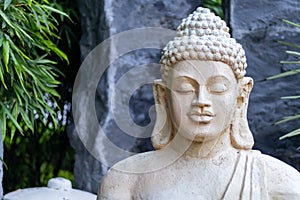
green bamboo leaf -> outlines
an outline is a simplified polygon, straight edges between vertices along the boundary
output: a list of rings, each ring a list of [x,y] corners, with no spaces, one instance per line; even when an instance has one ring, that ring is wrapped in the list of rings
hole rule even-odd
[[[20,109],[20,113],[22,117],[22,118],[24,121],[27,127],[33,132],[34,130],[33,124],[31,122],[29,118],[27,113],[22,109]]]
[[[279,78],[288,76],[293,75],[299,73],[300,73],[300,69],[293,69],[295,70],[286,71],[288,72],[281,73],[277,75],[272,76],[267,78],[267,80],[270,80]]]
[[[36,89],[34,85],[32,88],[34,96],[34,98],[38,98],[38,94]]]
[[[0,10],[0,15],[8,25],[14,29],[14,27],[12,23],[8,17],[3,13],[1,9]]]
[[[30,116],[31,123],[34,127],[35,117],[33,110],[35,109],[31,108],[30,111],[31,109]]]
[[[44,0],[45,3],[50,4],[48,0]]]
[[[31,70],[27,68],[29,66],[23,68],[23,70],[31,76],[33,80],[37,80],[38,79],[35,74],[33,74],[32,70]]]
[[[25,92],[25,94],[29,96],[29,94],[25,85],[24,86],[25,81],[23,77],[23,75],[21,71],[23,69],[20,69],[16,67],[16,69],[15,67],[16,73],[17,75],[22,88],[23,88],[23,92]],[[19,65],[15,65],[19,67],[21,66]]]
[[[291,43],[283,41],[276,41],[279,43],[293,48],[297,48],[300,49],[300,45],[298,45]]]
[[[10,79],[10,86],[12,86],[15,82],[16,84],[15,79],[15,75],[14,70],[11,70],[9,74],[10,74],[11,78]]]
[[[40,104],[39,103],[35,103],[34,105],[38,112],[39,109],[40,113],[38,113],[39,117],[42,118],[45,116],[46,116],[45,108]],[[40,99],[36,99],[39,101],[40,101]]]
[[[15,28],[17,28],[23,35],[24,33],[24,37],[25,36],[29,39],[33,41],[33,39],[25,30],[24,31],[22,27],[16,24],[15,23]]]
[[[296,27],[299,28],[300,28],[300,25],[291,21],[284,19],[281,20],[285,22],[286,22],[286,23]]]
[[[16,85],[13,86],[14,92],[18,100],[18,102],[22,107],[23,105],[23,103],[21,99],[21,95],[23,94],[23,91]]]
[[[10,129],[11,130],[10,137],[10,142],[12,142],[16,131],[16,127],[15,126],[11,126]]]
[[[24,43],[22,35],[20,32],[16,31],[15,33],[20,40],[21,41],[22,41],[23,46],[24,44]]]
[[[0,0],[0,7],[2,4],[2,10],[0,10],[0,20],[2,24],[2,28],[0,31],[0,82],[5,87],[0,88],[3,98],[0,108],[0,117],[6,120],[0,124],[5,124],[5,134],[10,127],[12,139],[16,131],[26,125],[30,130],[34,130],[35,117],[34,110],[36,110],[42,121],[46,113],[50,117],[46,119],[56,123],[54,109],[46,104],[45,95],[49,95],[48,99],[59,97],[56,89],[59,84],[58,78],[62,72],[56,67],[57,63],[53,59],[53,55],[68,61],[66,56],[57,46],[57,40],[60,40],[58,27],[62,27],[60,23],[69,16],[61,10],[64,7],[60,7],[56,1],[50,3],[46,0],[39,1],[35,0],[24,0],[20,1],[4,0]],[[5,8],[8,12],[3,12]],[[48,55],[44,57],[40,55]],[[19,123],[19,127],[15,124]]]
[[[60,97],[60,96],[56,90],[54,89],[49,88],[45,89],[46,92],[56,97]]]
[[[45,7],[46,9],[59,14],[60,15],[64,16],[68,18],[70,17],[66,14],[66,13],[52,7],[45,5],[43,5],[44,9]]]
[[[14,101],[14,104],[12,105],[14,105],[12,110],[12,114],[15,120],[16,118],[16,121],[19,114],[19,108],[18,103],[15,99]]]
[[[39,58],[35,60],[32,60],[30,61],[36,64],[53,64],[54,65],[58,63],[56,62],[51,60]]]
[[[300,135],[300,128],[297,129],[285,135],[280,137],[279,139],[281,140],[286,138],[291,137],[298,135]]]
[[[284,64],[294,64],[299,65],[300,63],[300,61],[282,61],[279,63]]]
[[[1,102],[2,108],[6,115],[7,115],[14,125],[14,127],[16,127],[21,133],[23,132],[22,129],[19,124],[14,117],[11,112],[7,109],[5,105]]]
[[[68,65],[69,63],[69,62],[68,58],[66,54],[56,47],[51,47],[52,50],[61,58],[66,61],[67,61]]]
[[[2,83],[6,90],[7,88],[7,87],[5,83],[4,77],[4,73],[3,69],[2,62],[0,62],[0,79]]]
[[[50,115],[52,119],[54,125],[54,129],[57,129],[58,125],[57,124],[57,120],[55,119],[55,115]]]
[[[12,0],[5,0],[4,5],[4,10],[6,10],[10,4],[11,4]]]
[[[0,161],[1,161],[6,170],[8,170],[8,166],[7,165],[2,157],[0,157]],[[4,140],[4,138],[2,138],[2,143]]]
[[[300,118],[300,114],[298,115],[296,115],[285,117],[281,120],[275,123],[275,125],[277,125],[290,121],[295,120],[299,118]]]
[[[286,51],[286,53],[291,55],[300,56],[300,52],[294,51]]]
[[[20,49],[15,45],[13,41],[9,40],[8,40],[10,44],[11,49],[15,50],[20,56],[21,57],[20,60],[22,57],[28,60],[30,60],[30,58]]]
[[[4,37],[2,32],[0,32],[0,48],[2,46]]]
[[[47,65],[35,64],[36,68],[31,68],[31,70],[37,74],[39,74],[44,77],[42,81],[51,83],[60,84],[60,83],[57,79],[56,81],[56,77],[58,77],[58,73],[57,75],[56,70],[53,66],[49,65]],[[61,74],[62,76],[64,75],[62,74]],[[48,80],[45,80],[46,79]]]
[[[291,96],[281,97],[281,99],[285,100],[292,99],[296,99],[300,98],[300,95],[296,95],[298,96]]]
[[[35,10],[33,8],[32,10],[33,14],[34,14],[37,25],[37,26],[41,32],[42,28],[41,30],[41,24],[38,16]]]
[[[3,51],[2,53],[4,64],[5,67],[7,72],[9,72],[8,66],[9,58],[10,46],[8,41],[6,40],[4,40],[3,43]]]
[[[19,13],[17,14],[19,15],[15,15],[15,19],[19,19],[18,20],[23,22],[23,21],[28,24],[29,23],[29,19],[31,19],[31,15],[30,17],[27,12],[20,12],[20,8],[19,10],[16,6],[11,7],[15,9],[15,12]]]
[[[45,27],[46,25],[46,30],[48,34],[52,34],[51,33],[49,26],[49,23],[47,19],[47,16],[45,15],[42,16],[44,23]]]
[[[7,120],[5,112],[2,110],[2,118],[1,122],[2,128],[1,126],[2,130],[2,136],[3,138],[2,139],[4,140],[6,136],[7,125],[5,124],[7,124]]]

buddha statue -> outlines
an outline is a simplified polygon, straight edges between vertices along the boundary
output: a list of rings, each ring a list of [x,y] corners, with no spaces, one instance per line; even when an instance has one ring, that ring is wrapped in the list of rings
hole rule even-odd
[[[230,35],[226,23],[207,9],[199,7],[179,25],[176,37],[165,46],[161,60],[161,69],[162,79],[154,81],[153,89],[157,116],[152,135],[152,141],[155,151],[138,154],[121,161],[114,165],[104,177],[99,187],[98,199],[118,199],[122,200],[137,199],[181,199],[227,199],[257,200],[274,199],[300,199],[300,175],[297,170],[277,159],[252,149],[254,141],[247,122],[247,111],[249,95],[253,85],[253,80],[249,77],[245,77],[247,64],[244,49]]]

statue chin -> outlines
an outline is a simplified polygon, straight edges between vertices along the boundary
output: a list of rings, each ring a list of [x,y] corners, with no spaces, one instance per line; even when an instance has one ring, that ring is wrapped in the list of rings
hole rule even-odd
[[[184,129],[185,128],[174,134],[179,134],[186,139],[190,140],[190,141],[203,143],[204,142],[209,142],[213,140],[218,140],[221,135],[222,134],[226,132],[229,133],[229,126],[225,127],[222,131],[221,128],[212,126],[209,124],[197,124],[198,128],[196,130]]]
[[[157,150],[136,155],[123,160],[112,167],[102,181],[99,189],[98,200],[103,199],[209,199],[253,199],[257,200],[276,199],[300,199],[300,173],[289,165],[252,149],[254,141],[247,120],[247,109],[249,96],[253,85],[253,80],[245,76],[247,64],[244,49],[229,34],[229,30],[224,21],[217,17],[207,9],[200,7],[179,24],[177,36],[164,47],[161,63],[162,79],[155,81],[153,88],[157,117],[156,125],[153,130],[152,144]]]

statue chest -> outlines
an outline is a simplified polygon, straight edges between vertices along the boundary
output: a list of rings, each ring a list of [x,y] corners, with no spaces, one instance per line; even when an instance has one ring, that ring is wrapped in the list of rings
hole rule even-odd
[[[168,168],[152,173],[141,176],[137,182],[136,185],[133,199],[151,199],[155,200],[164,199],[203,199],[207,200],[212,199],[221,199],[227,187],[233,172],[233,166],[198,166],[199,167],[191,166],[183,166],[185,167],[180,166],[171,166],[172,170]]]

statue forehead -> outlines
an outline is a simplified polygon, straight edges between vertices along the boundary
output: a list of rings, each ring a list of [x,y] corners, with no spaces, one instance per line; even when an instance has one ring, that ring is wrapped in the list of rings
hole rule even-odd
[[[234,74],[230,66],[222,62],[216,61],[212,61],[190,60],[184,60],[177,63],[171,68],[169,77],[171,80],[177,77],[183,76],[191,78],[197,80],[204,80],[209,78],[213,76],[223,76],[227,78],[227,79],[231,81],[236,82],[236,79]]]

